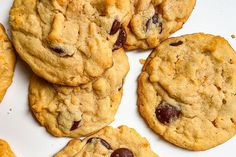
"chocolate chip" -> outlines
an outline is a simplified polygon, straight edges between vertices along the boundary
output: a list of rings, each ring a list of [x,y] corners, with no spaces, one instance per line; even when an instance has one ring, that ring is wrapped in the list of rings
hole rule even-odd
[[[127,37],[127,35],[125,29],[122,27],[121,27],[117,40],[115,44],[114,43],[113,51],[116,50],[117,50],[123,46],[126,41]]]
[[[170,46],[178,46],[183,44],[183,41],[180,41],[171,43],[170,42]]]
[[[152,18],[152,22],[155,24],[159,23],[158,22],[158,15],[156,14],[154,14]]]
[[[64,50],[62,48],[56,47],[51,49],[53,50],[53,51],[59,54],[65,53],[64,52]]]
[[[163,23],[161,23],[159,24],[160,30],[159,34],[161,34],[163,31]]]
[[[146,23],[146,31],[149,29],[151,24],[154,23],[152,24],[157,24],[158,22],[158,14],[154,14],[152,18],[148,19],[148,21]]]
[[[89,143],[90,143],[94,140],[99,140],[104,147],[106,147],[106,148],[111,150],[112,148],[110,144],[108,142],[101,138],[97,137],[93,137],[91,138],[86,142]]]
[[[78,128],[79,125],[81,121],[74,121],[72,126],[70,130],[71,131],[72,131]]]
[[[179,109],[174,106],[171,105],[165,102],[162,102],[156,109],[155,113],[157,118],[160,122],[164,124],[169,123],[175,120],[180,117],[181,111]]]
[[[134,157],[134,154],[132,153],[133,152],[126,148],[120,148],[116,150],[111,154],[111,156],[109,157]]]
[[[113,35],[117,33],[117,32],[121,27],[121,23],[117,20],[116,19],[113,23],[112,27],[110,31],[110,35]]]

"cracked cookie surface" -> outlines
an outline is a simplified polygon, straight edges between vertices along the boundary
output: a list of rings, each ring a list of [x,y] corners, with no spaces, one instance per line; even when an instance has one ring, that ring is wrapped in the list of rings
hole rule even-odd
[[[204,150],[209,149],[225,142],[236,134],[236,56],[235,52],[224,38],[216,36],[198,33],[175,38],[171,38],[165,41],[151,53],[146,62],[140,75],[138,83],[138,101],[140,113],[148,124],[150,128],[170,142],[180,147],[192,150]]]
[[[144,138],[139,135],[134,129],[129,128],[126,126],[121,126],[117,128],[107,127],[106,127],[95,134],[87,138],[82,141],[79,139],[74,139],[70,141],[66,147],[54,156],[55,157],[80,157],[84,156],[89,157],[102,157],[100,156],[107,157],[146,157],[144,156],[151,157],[159,157],[151,150],[149,142]]]
[[[13,47],[12,47],[11,43],[8,38],[4,28],[3,25],[0,24],[0,102],[1,102],[9,86],[11,85],[14,72],[14,69],[16,60]]]
[[[177,0],[179,1],[173,0],[132,0],[132,4],[134,5],[133,14],[134,14],[129,25],[127,33],[128,34],[127,41],[125,45],[125,48],[130,50],[139,48],[144,49],[154,48],[159,45],[160,42],[168,37],[173,33],[181,28],[184,23],[186,22],[192,11],[194,7],[196,0]]]
[[[29,100],[31,109],[35,116],[42,126],[46,127],[47,131],[55,136],[59,136],[78,137],[86,136],[101,129],[111,123],[113,120],[121,100],[122,94],[122,88],[124,81],[125,77],[129,70],[129,66],[128,59],[123,49],[118,50],[114,51],[114,63],[113,67],[106,71],[104,75],[92,82],[76,87],[72,87],[56,85],[50,84],[35,76],[33,76],[30,83],[29,94]]]
[[[3,157],[15,157],[15,156],[10,147],[6,141],[0,139],[0,156]]]
[[[113,65],[113,59],[112,55],[113,51],[122,47],[127,37],[124,27],[127,27],[131,15],[130,6],[130,1],[122,0],[15,0],[10,12],[10,22],[14,45],[21,58],[28,63],[33,71],[39,76],[52,83],[63,85],[75,86],[92,81],[100,76]],[[116,27],[112,28],[116,20],[117,22]]]

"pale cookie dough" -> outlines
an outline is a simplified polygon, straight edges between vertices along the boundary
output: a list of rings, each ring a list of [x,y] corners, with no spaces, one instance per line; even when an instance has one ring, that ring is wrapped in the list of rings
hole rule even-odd
[[[12,151],[10,147],[6,141],[0,139],[0,157],[16,157]]]
[[[195,5],[195,0],[133,0],[134,9],[133,10],[134,14],[132,18],[128,29],[127,30],[128,34],[127,41],[124,47],[129,50],[140,48],[145,49],[153,48],[159,45],[160,42],[168,37],[173,33],[181,28],[183,24],[187,21]]]
[[[14,69],[16,60],[13,47],[12,47],[11,43],[8,38],[4,28],[3,25],[0,24],[0,102],[1,102],[9,86],[11,85],[14,72]]]
[[[138,98],[139,110],[141,114],[151,128],[165,139],[170,142],[180,147],[192,150],[204,150],[209,149],[225,142],[231,138],[236,134],[236,56],[235,52],[224,38],[216,36],[199,33],[199,34],[186,35],[181,37],[173,38],[166,40],[157,48],[151,54],[146,62],[138,82]]]
[[[139,135],[134,129],[129,128],[126,126],[121,126],[117,128],[107,127],[106,127],[95,134],[87,138],[82,141],[79,139],[74,139],[70,141],[66,147],[54,156],[55,157],[85,157],[83,156],[90,157],[102,157],[100,156],[107,157],[159,157],[151,150],[149,142],[144,138]]]
[[[131,6],[130,1],[124,0],[15,0],[10,12],[10,22],[14,46],[21,57],[25,61],[29,64],[34,73],[52,83],[64,85],[75,86],[92,81],[100,76],[113,65],[113,59],[112,55],[113,51],[121,48],[126,40],[127,36],[124,28],[127,26],[131,17]]]
[[[30,106],[36,118],[40,123],[43,126],[52,134],[55,136],[60,136],[77,137],[86,136],[101,129],[111,123],[113,120],[121,100],[122,94],[122,88],[124,81],[126,75],[129,70],[129,66],[128,59],[122,48],[114,52],[114,66],[106,71],[105,75],[96,80],[87,84],[76,87],[72,87],[55,85],[49,83],[35,76],[33,76],[30,83],[29,94],[29,98]]]

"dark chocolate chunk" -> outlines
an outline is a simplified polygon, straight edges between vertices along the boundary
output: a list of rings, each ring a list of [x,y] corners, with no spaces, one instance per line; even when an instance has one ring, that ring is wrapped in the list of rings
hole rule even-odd
[[[175,120],[180,117],[181,111],[176,107],[165,102],[162,102],[156,109],[155,113],[157,118],[161,123],[166,124],[171,122]]]
[[[110,144],[108,142],[101,138],[97,137],[93,137],[91,138],[86,142],[89,143],[90,143],[94,140],[99,140],[104,147],[106,147],[106,148],[111,150],[112,148]]]
[[[171,43],[170,42],[170,46],[178,46],[183,44],[183,41],[180,41]]]
[[[115,44],[114,43],[113,51],[116,50],[117,50],[122,47],[125,43],[127,38],[127,35],[125,29],[122,27],[121,27],[117,40]]]
[[[72,131],[78,128],[78,127],[80,123],[80,121],[74,121],[72,126],[70,130],[71,131]]]
[[[159,23],[158,22],[158,14],[154,14],[152,18],[152,22],[155,24]]]
[[[111,156],[109,157],[134,157],[134,154],[132,153],[133,152],[126,148],[120,148],[116,150],[111,154]]]
[[[113,23],[110,33],[110,35],[113,35],[117,33],[117,32],[121,27],[121,23],[117,20],[116,19]]]
[[[154,23],[152,24],[157,24],[158,22],[158,14],[154,14],[152,18],[148,19],[148,21],[146,23],[146,31],[149,29],[151,24]]]
[[[64,50],[62,48],[56,47],[51,49],[53,50],[53,51],[59,54],[65,53],[64,52]]]

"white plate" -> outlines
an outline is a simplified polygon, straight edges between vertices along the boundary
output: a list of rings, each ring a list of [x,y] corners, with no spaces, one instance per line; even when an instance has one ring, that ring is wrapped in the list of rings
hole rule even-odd
[[[34,120],[28,106],[27,94],[28,92],[28,84],[31,73],[30,68],[18,58],[18,60],[15,71],[14,81],[7,93],[0,107],[0,138],[7,140],[18,157],[50,157],[66,145],[70,139],[66,138],[57,138],[52,136]],[[139,114],[137,110],[137,96],[136,92],[137,84],[136,80],[141,70],[142,66],[139,62],[139,58],[146,58],[150,52],[129,52],[128,54],[131,67],[130,71],[125,82],[123,99],[118,112],[114,123],[111,125],[115,127],[124,124],[125,124],[136,129],[140,134],[148,139],[151,144],[153,150],[161,157],[220,157],[233,156],[236,143],[236,138],[233,138],[227,142],[215,148],[202,152],[187,151],[172,145],[162,139],[148,128]],[[236,34],[236,22],[235,18],[236,10],[236,0],[198,0],[194,11],[190,18],[181,30],[174,34],[173,36],[197,32],[204,32],[223,36],[229,41],[234,48],[236,48],[236,39],[231,39],[231,34]],[[3,23],[6,28],[8,28],[8,13],[13,1],[14,0],[0,0],[0,22]]]

